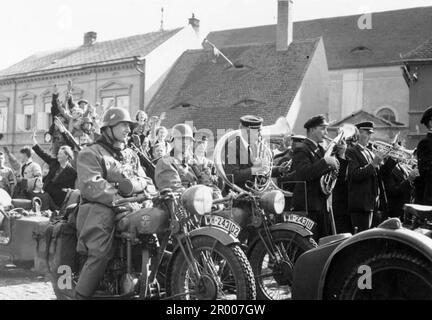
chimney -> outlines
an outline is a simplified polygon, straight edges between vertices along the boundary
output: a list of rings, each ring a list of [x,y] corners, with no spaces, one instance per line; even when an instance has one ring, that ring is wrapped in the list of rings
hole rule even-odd
[[[278,0],[278,9],[277,28],[277,32],[276,47],[277,51],[286,51],[291,43],[293,39],[293,31],[292,10],[293,4],[292,0]]]
[[[192,13],[192,17],[190,18],[189,19],[189,23],[193,28],[196,31],[198,31],[200,26],[200,20],[194,17],[196,16]]]
[[[88,32],[87,31],[84,35],[84,41],[83,45],[85,46],[89,46],[93,45],[96,41],[97,37],[97,33],[92,31]]]

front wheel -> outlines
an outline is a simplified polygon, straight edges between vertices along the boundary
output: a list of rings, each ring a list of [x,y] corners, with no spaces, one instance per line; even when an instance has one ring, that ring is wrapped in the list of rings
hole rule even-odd
[[[198,279],[192,276],[193,272],[193,267],[188,262],[180,249],[177,250],[172,259],[172,262],[167,275],[167,294],[174,299],[201,300],[254,300],[256,297],[255,282],[252,270],[246,256],[239,246],[234,244],[229,246],[225,246],[215,239],[207,236],[199,236],[191,239],[193,250],[194,260],[200,273],[200,277]]]
[[[264,243],[260,240],[253,248],[250,255],[250,262],[256,279],[257,291],[257,300],[286,300],[292,298],[293,270],[294,264],[300,255],[309,250],[318,246],[311,237],[303,237],[294,232],[286,230],[272,232],[273,243],[279,257],[279,259],[270,256]]]

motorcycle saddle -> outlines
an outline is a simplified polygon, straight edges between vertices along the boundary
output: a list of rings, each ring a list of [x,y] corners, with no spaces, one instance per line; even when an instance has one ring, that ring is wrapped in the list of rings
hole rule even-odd
[[[432,206],[428,206],[413,204],[405,204],[404,209],[407,212],[418,217],[418,218],[423,219],[432,220]]]

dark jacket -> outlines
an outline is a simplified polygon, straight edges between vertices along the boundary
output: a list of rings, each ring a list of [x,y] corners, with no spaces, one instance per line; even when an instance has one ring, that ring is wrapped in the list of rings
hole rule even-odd
[[[67,193],[62,190],[64,188],[69,188],[73,189],[75,186],[75,181],[77,177],[76,171],[71,165],[67,165],[55,179],[56,172],[60,169],[60,164],[57,159],[51,156],[44,151],[39,145],[35,145],[33,149],[38,156],[45,162],[49,165],[49,171],[47,175],[43,178],[44,185],[43,189],[49,194],[57,206],[61,206]]]
[[[424,139],[420,141],[417,147],[418,169],[419,169],[420,177],[419,181],[421,186],[421,194],[417,195],[419,203],[425,205],[432,205],[432,133],[428,133]]]
[[[331,171],[331,167],[326,162],[323,158],[324,154],[323,149],[314,145],[312,141],[306,140],[294,150],[292,166],[292,171],[296,171],[296,179],[299,181],[303,181],[306,183],[307,197],[307,208],[305,208],[305,183],[297,183],[294,189],[293,202],[294,211],[305,211],[306,209],[309,211],[321,211],[326,208],[327,196],[321,191],[320,180],[323,175]]]
[[[348,167],[348,210],[351,212],[361,212],[372,211],[376,209],[378,193],[383,191],[380,187],[380,182],[377,170],[368,161],[362,153],[361,146],[356,145],[352,147],[347,148],[347,157],[350,159]]]
[[[349,160],[348,158],[345,160],[339,159],[340,165],[338,176],[332,195],[332,204],[333,212],[335,216],[340,216],[349,215],[348,208],[348,170]]]
[[[249,146],[243,140],[240,136],[236,136],[233,140],[227,142],[225,146],[224,161],[224,169],[228,180],[235,183],[239,187],[244,189],[247,181],[253,181],[252,173],[251,169],[253,165],[251,157],[251,152]]]
[[[409,172],[407,172],[405,168],[389,157],[385,162],[381,169],[381,174],[385,188],[387,196],[388,204],[388,216],[393,217],[403,217],[403,207],[405,203],[412,203],[412,196],[413,188],[410,182],[407,180]]]

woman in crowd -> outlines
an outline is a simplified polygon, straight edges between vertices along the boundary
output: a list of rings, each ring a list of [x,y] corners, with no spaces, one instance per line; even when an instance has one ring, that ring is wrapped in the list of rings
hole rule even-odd
[[[43,181],[44,183],[43,188],[51,197],[57,206],[61,206],[66,196],[66,189],[73,189],[75,186],[75,182],[77,175],[76,170],[72,167],[71,162],[73,159],[73,150],[68,146],[61,146],[57,155],[57,159],[46,153],[38,144],[35,131],[33,134],[33,150],[41,159],[49,165],[49,170]]]

